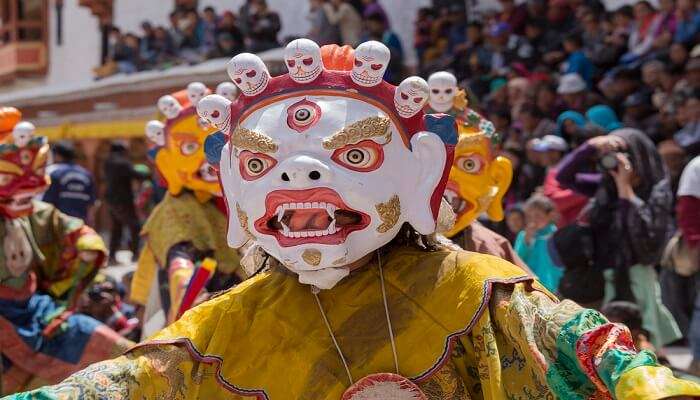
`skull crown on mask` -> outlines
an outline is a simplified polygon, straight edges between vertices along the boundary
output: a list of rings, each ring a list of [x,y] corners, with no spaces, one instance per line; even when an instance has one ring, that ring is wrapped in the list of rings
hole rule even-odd
[[[438,112],[448,112],[453,106],[453,101],[458,90],[456,77],[451,73],[444,71],[439,71],[430,75],[427,82],[430,90],[430,95],[429,104],[432,109]]]
[[[284,54],[289,75],[271,78],[261,59],[251,54],[239,54],[229,62],[229,74],[244,95],[233,104],[222,96],[210,95],[203,98],[197,105],[198,114],[227,135],[228,139],[221,151],[219,166],[221,182],[229,210],[228,240],[231,247],[240,247],[247,243],[258,246],[299,276],[299,281],[327,290],[348,274],[350,265],[390,242],[406,222],[421,234],[432,234],[436,228],[435,194],[443,183],[444,167],[447,159],[446,145],[438,135],[417,129],[407,132],[403,121],[420,113],[429,96],[427,82],[417,77],[406,79],[399,87],[381,86],[381,103],[362,96],[363,87],[379,85],[389,61],[389,49],[379,42],[367,42],[357,47],[350,77],[359,90],[352,91],[337,83],[344,72],[325,71],[319,46],[306,38],[290,42]],[[274,92],[286,87],[295,89],[274,98]],[[245,104],[245,113],[240,116],[241,104]]]

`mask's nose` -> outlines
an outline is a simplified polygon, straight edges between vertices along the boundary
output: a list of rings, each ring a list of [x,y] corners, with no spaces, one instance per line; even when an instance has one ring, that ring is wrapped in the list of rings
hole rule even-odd
[[[299,155],[288,159],[283,162],[278,169],[279,179],[282,184],[286,184],[294,188],[300,188],[315,187],[322,183],[329,182],[331,175],[331,171],[329,167],[318,159],[304,155]]]

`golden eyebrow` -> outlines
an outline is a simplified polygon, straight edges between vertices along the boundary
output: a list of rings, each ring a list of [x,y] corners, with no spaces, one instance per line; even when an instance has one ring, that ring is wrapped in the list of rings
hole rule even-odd
[[[458,144],[457,142],[456,148],[458,149],[461,147],[473,144],[477,144],[483,139],[488,137],[482,132],[471,133],[465,134],[463,133],[459,135]]]
[[[384,137],[387,143],[391,140],[391,132],[389,129],[390,119],[387,117],[372,116],[353,123],[323,140],[323,147],[327,150],[333,150],[341,148],[347,145],[355,144],[367,139],[374,137]]]
[[[18,166],[10,162],[4,160],[0,160],[0,173],[11,173],[17,175],[23,175],[23,170]]]
[[[231,141],[232,145],[240,149],[261,153],[275,153],[278,149],[278,145],[267,135],[238,126],[231,135]]]
[[[43,166],[46,162],[48,157],[49,151],[49,146],[48,144],[44,144],[39,150],[36,155],[33,162],[32,167],[33,171]]]

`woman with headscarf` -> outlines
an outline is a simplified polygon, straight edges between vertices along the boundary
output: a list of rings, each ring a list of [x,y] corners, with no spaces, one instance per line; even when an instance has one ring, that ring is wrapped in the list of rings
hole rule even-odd
[[[602,129],[606,134],[623,126],[614,110],[610,106],[599,104],[589,108],[586,112],[586,117],[589,123],[594,125]]]
[[[653,143],[644,133],[638,130],[626,128],[613,131],[609,135],[592,138],[566,157],[560,164],[557,179],[561,184],[591,198],[586,214],[593,241],[593,262],[596,268],[609,269],[608,284],[604,301],[615,299],[636,301],[642,311],[645,328],[651,333],[652,342],[659,348],[680,338],[681,334],[677,325],[667,308],[660,301],[660,290],[653,266],[658,263],[665,244],[672,231],[672,206],[673,196],[667,171]]]
[[[579,132],[586,126],[586,118],[581,113],[571,110],[567,110],[558,115],[556,122],[557,126],[556,133],[570,143],[572,138],[579,136]]]

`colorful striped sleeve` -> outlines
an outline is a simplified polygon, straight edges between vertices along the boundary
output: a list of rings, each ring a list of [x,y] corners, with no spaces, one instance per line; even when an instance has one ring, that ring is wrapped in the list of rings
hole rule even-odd
[[[509,299],[496,306],[496,312],[502,311],[502,315],[495,317],[499,325],[519,319],[515,325],[522,327],[532,350],[545,360],[547,385],[557,398],[576,400],[581,399],[652,400],[681,396],[700,396],[700,384],[676,378],[669,369],[659,365],[654,354],[648,351],[637,351],[628,328],[621,324],[610,323],[597,311],[582,308],[571,301],[556,302],[542,292],[528,291],[522,286],[516,286]]]

